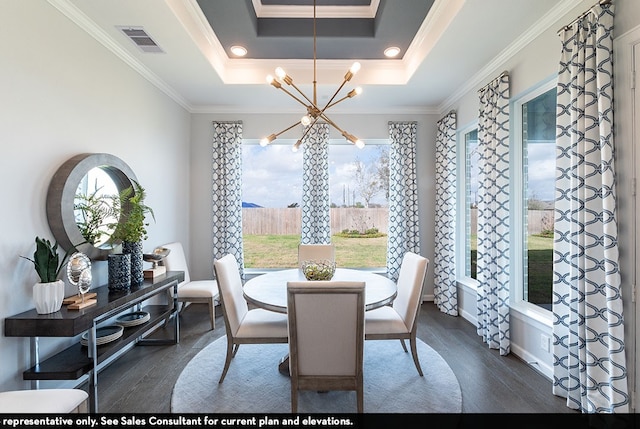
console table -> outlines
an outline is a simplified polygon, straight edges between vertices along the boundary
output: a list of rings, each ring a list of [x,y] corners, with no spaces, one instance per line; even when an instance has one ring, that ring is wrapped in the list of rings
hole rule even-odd
[[[143,284],[126,291],[109,291],[107,284],[90,290],[96,293],[97,304],[80,310],[68,310],[64,305],[59,311],[49,314],[39,314],[33,309],[4,319],[4,332],[6,337],[30,337],[30,351],[32,367],[23,372],[23,380],[29,380],[37,389],[39,380],[76,380],[88,373],[89,391],[89,410],[93,413],[98,412],[97,388],[98,384],[98,369],[100,364],[120,351],[126,346],[133,343],[141,345],[154,344],[177,344],[179,340],[179,329],[177,292],[178,284],[184,280],[184,271],[172,271],[151,280],[145,279]],[[123,336],[114,341],[98,346],[96,342],[96,331],[100,324],[119,314],[131,310],[142,310],[150,313],[150,318],[145,324],[124,328]],[[41,361],[39,354],[38,337],[73,337],[88,332],[87,347],[79,342]],[[155,339],[141,338],[147,333],[154,329],[160,321],[173,319],[173,339]],[[157,295],[169,292],[172,299],[163,305],[146,305],[142,308],[142,303]]]

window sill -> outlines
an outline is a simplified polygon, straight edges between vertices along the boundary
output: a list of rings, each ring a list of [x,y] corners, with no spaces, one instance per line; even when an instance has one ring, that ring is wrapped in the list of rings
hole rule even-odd
[[[478,281],[472,278],[464,277],[466,278],[463,278],[457,279],[457,283],[458,287],[461,287],[466,289],[471,292],[477,292],[477,289],[479,285]]]
[[[515,303],[511,303],[510,308],[513,312],[511,314],[519,319],[529,321],[533,320],[542,326],[548,328],[552,328],[553,322],[553,317],[551,311],[545,310],[535,305],[523,302],[517,302]]]

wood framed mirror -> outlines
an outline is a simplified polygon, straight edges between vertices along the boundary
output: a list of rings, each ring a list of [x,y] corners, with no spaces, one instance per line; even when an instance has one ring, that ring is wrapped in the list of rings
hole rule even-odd
[[[131,186],[133,181],[137,180],[135,175],[129,166],[122,160],[114,155],[103,153],[84,153],[75,156],[63,163],[53,176],[48,189],[46,207],[48,222],[54,237],[64,251],[75,248],[93,260],[106,260],[108,254],[112,252],[112,247],[109,241],[109,230],[103,231],[100,239],[94,244],[88,242],[80,227],[80,214],[76,208],[79,198],[88,193],[103,197],[104,202],[109,201],[109,195],[117,195],[123,190]]]

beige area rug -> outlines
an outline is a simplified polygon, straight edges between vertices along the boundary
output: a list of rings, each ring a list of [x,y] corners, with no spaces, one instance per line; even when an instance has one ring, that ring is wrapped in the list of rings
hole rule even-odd
[[[206,347],[189,362],[180,375],[173,389],[171,407],[172,413],[290,413],[290,378],[278,372],[278,361],[288,353],[288,344],[241,345],[232,362],[223,383],[218,383],[224,364],[226,349],[226,337],[222,337]],[[452,370],[440,355],[424,342],[418,340],[417,349],[424,377],[419,376],[410,353],[405,353],[398,340],[366,341],[364,355],[364,413],[462,413],[462,396],[458,381]],[[355,392],[334,391],[321,393],[313,391],[301,391],[299,397],[298,413],[353,413],[357,410]]]

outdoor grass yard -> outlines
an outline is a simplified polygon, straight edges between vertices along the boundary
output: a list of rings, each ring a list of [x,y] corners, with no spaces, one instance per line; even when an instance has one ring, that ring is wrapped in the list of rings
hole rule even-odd
[[[528,240],[528,301],[537,304],[551,304],[552,300],[553,260],[553,237],[537,235],[529,235]]]
[[[286,268],[297,267],[297,249],[300,242],[300,235],[243,235],[245,268]],[[335,246],[337,266],[347,268],[378,267],[386,267],[387,236],[372,238],[348,238],[332,236],[331,241]]]
[[[291,268],[297,266],[297,248],[301,237],[297,235],[243,235],[245,268]],[[550,304],[552,299],[553,237],[539,235],[530,235],[528,239],[528,288],[529,302],[536,304]],[[337,266],[348,268],[377,267],[386,267],[387,237],[369,238],[348,238],[332,236],[332,242],[336,247],[336,258]],[[472,274],[475,279],[476,249],[473,245],[471,250],[472,268]],[[476,239],[470,241],[475,244]]]
[[[551,304],[552,300],[553,260],[553,236],[539,235],[528,235],[528,302],[540,305],[545,304]],[[472,277],[476,278],[476,265],[477,253],[476,246],[477,240],[472,236],[471,262],[472,268]]]

